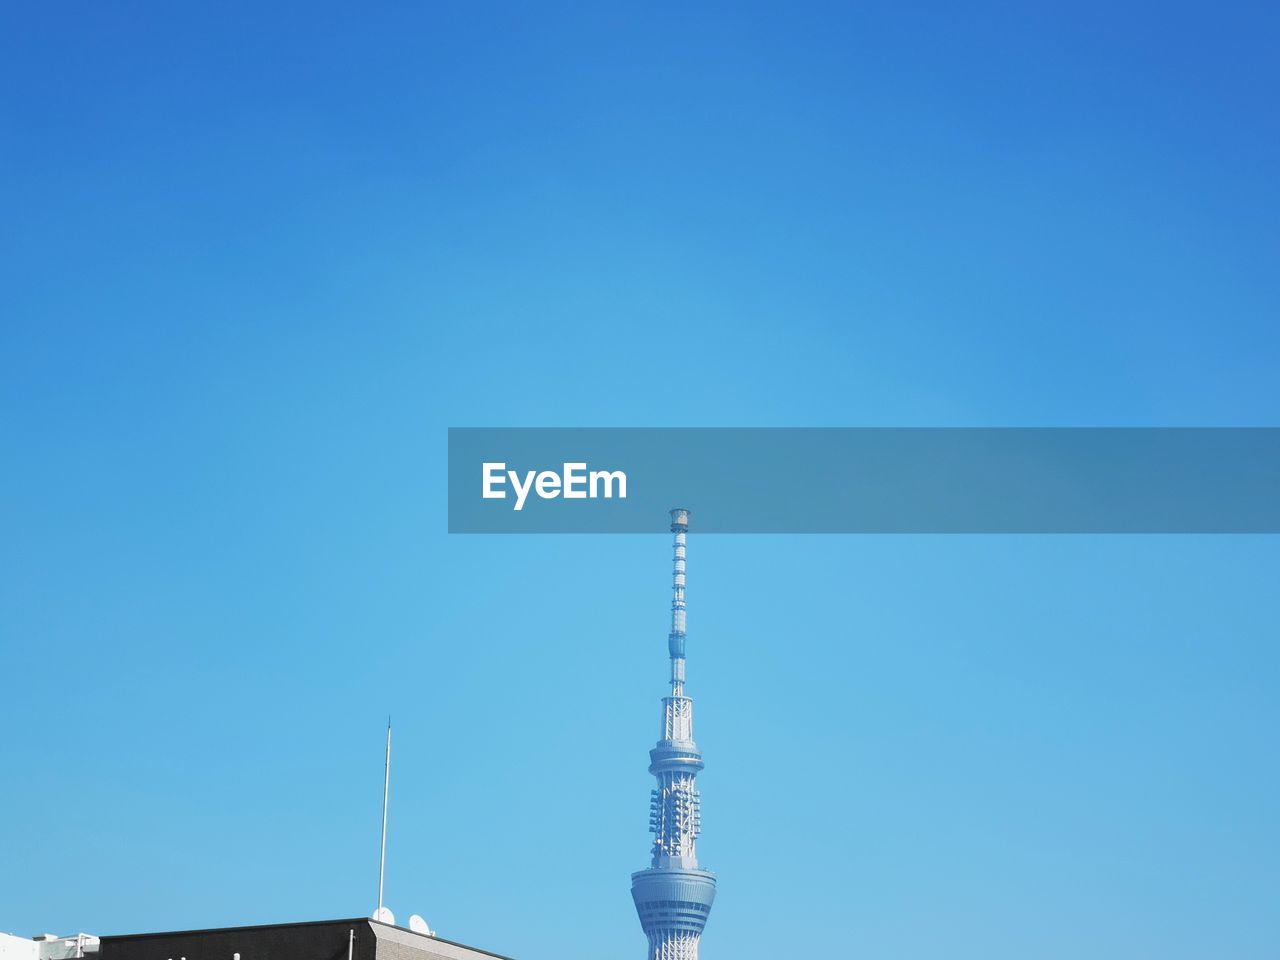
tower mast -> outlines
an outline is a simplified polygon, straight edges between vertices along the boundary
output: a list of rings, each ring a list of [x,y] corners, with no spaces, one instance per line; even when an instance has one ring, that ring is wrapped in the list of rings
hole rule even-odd
[[[387,828],[389,789],[389,768],[391,756],[391,719],[389,715],[388,719],[384,773],[384,798],[382,814],[382,820],[377,912],[375,918],[382,921],[384,908],[383,901]]]
[[[701,828],[699,795],[694,780],[705,765],[693,737],[692,700],[685,695],[686,661],[686,554],[689,511],[680,507],[670,511],[674,541],[672,605],[668,647],[671,665],[670,695],[664,698],[662,737],[650,752],[650,772],[658,782],[651,794],[650,829],[655,837],[650,868],[632,874],[632,897],[649,943],[648,960],[698,960],[700,938],[715,896],[716,876],[699,867],[694,844]]]

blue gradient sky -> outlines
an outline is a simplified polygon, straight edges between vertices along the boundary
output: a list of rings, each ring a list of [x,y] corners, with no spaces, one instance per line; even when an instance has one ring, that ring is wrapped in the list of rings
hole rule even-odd
[[[444,429],[460,425],[1276,425],[1280,225],[1277,19],[1258,5],[945,5],[610,7],[223,5],[212,7],[9,5],[0,23],[3,120],[0,635],[0,930],[105,933],[360,915],[374,906],[384,716],[397,720],[387,901],[402,916],[421,911],[444,935],[531,960],[641,956],[627,873],[646,864],[647,759],[663,690],[669,553],[666,538],[450,538],[445,535]],[[1274,537],[696,537],[690,550],[690,683],[706,758],[704,859],[722,878],[704,949],[706,960],[816,954],[895,958],[1273,958],[1280,943],[1280,809]]]

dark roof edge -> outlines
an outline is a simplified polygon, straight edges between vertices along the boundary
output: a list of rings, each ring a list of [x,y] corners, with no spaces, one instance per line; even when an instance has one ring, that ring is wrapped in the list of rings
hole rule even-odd
[[[329,920],[320,920],[235,926],[212,928],[202,928],[168,931],[159,931],[142,933],[101,935],[100,940],[138,939],[239,931],[251,931],[278,928],[368,923],[372,921],[364,917],[357,918],[341,918]]]
[[[102,935],[99,939],[104,941],[115,940],[128,940],[219,933],[330,925],[353,925],[363,924],[374,925],[473,951],[500,960],[512,960],[512,958],[473,946],[444,938],[422,934],[409,929],[388,924],[365,917],[307,921],[212,928],[204,928],[143,933]]]

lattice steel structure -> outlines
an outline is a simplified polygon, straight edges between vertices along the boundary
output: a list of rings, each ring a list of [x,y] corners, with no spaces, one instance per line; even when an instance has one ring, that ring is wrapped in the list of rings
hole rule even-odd
[[[671,511],[671,530],[674,535],[673,595],[669,649],[671,664],[671,694],[663,699],[664,708],[662,737],[650,752],[650,771],[658,782],[651,795],[650,830],[654,835],[651,868],[632,874],[632,894],[641,923],[649,941],[648,960],[698,960],[700,938],[716,894],[715,875],[699,868],[694,845],[701,828],[696,775],[705,767],[693,737],[692,700],[685,695],[686,612],[685,608],[686,550],[689,510],[675,509]]]

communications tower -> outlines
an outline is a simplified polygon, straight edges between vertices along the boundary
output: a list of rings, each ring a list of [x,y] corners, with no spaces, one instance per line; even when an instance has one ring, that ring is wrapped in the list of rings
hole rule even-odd
[[[698,960],[700,938],[715,897],[716,881],[714,874],[699,868],[694,843],[700,832],[699,794],[694,780],[705,765],[693,737],[692,700],[685,695],[686,612],[685,608],[686,548],[689,512],[686,508],[670,510],[674,547],[673,594],[668,646],[671,664],[670,695],[664,698],[663,735],[651,752],[649,771],[658,782],[650,797],[650,831],[655,835],[650,868],[632,874],[632,896],[649,945],[648,960]]]

